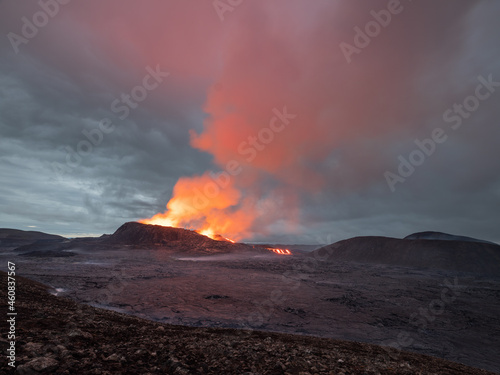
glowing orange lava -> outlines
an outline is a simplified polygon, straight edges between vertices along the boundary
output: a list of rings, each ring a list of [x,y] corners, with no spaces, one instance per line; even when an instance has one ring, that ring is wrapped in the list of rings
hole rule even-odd
[[[242,198],[240,192],[233,184],[233,180],[228,181],[223,188],[218,186],[208,171],[200,176],[181,178],[175,185],[172,197],[168,203],[164,213],[159,213],[148,219],[138,221],[144,224],[151,224],[190,229],[216,240],[238,241],[248,236],[252,224],[257,216],[254,202]]]
[[[208,237],[214,239],[216,239],[216,233],[214,233],[209,227],[208,229],[200,230],[196,230],[196,232],[200,234]]]
[[[286,249],[272,248],[267,248],[277,254],[282,255],[290,255],[292,254],[290,250]]]

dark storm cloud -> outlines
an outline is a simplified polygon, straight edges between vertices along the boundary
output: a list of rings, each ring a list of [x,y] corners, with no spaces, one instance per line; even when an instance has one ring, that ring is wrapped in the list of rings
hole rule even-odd
[[[176,111],[161,113],[141,108],[134,110],[128,118],[122,121],[109,109],[114,97],[121,93],[110,90],[95,97],[92,92],[84,90],[68,77],[36,60],[6,52],[1,58],[2,62],[0,74],[0,131],[2,135],[0,152],[2,175],[2,226],[23,228],[27,225],[37,225],[47,231],[61,233],[95,233],[112,231],[124,221],[136,219],[162,209],[176,180],[186,174],[201,173],[208,165],[206,157],[188,147],[189,137],[187,130],[193,118],[200,116],[192,109],[191,118]],[[68,153],[65,147],[76,149],[78,142],[86,139],[81,130],[95,129],[102,118],[111,118],[117,127],[111,134],[107,134],[101,144],[95,147],[90,155],[83,157],[81,164],[60,177],[53,169],[53,163],[65,164]]]

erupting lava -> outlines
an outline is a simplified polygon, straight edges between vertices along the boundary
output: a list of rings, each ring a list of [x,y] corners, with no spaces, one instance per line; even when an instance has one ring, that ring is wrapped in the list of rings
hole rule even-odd
[[[267,248],[277,254],[284,255],[291,255],[291,254],[290,250],[286,249],[274,248]]]
[[[250,200],[241,200],[241,193],[231,184],[224,189],[215,189],[211,195],[209,187],[214,190],[212,177],[207,173],[202,176],[187,178],[181,178],[174,187],[173,196],[167,204],[165,212],[156,214],[152,218],[140,220],[139,223],[158,225],[170,227],[182,227],[194,230],[200,234],[219,241],[226,241],[234,243],[247,235],[250,227],[257,215],[254,206]],[[279,255],[291,255],[290,249],[266,248]]]
[[[223,189],[218,187],[209,172],[201,176],[181,178],[176,184],[173,191],[173,196],[167,204],[165,212],[156,214],[152,218],[140,220],[140,223],[184,228],[194,230],[199,233],[216,240],[226,240],[230,242],[238,241],[248,235],[250,227],[257,215],[252,200],[242,199],[240,191],[234,187],[232,180],[227,181]]]
[[[236,242],[228,238],[221,236],[223,239],[229,242],[236,243]]]

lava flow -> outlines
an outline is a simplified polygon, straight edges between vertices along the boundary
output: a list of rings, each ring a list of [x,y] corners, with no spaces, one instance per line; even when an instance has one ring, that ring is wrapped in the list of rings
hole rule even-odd
[[[277,254],[282,255],[290,255],[292,254],[290,250],[286,249],[274,248],[268,248],[268,250],[270,250]]]
[[[213,194],[208,198],[209,188],[213,184],[212,177],[207,173],[203,175],[187,178],[181,178],[174,187],[172,198],[168,201],[165,213],[159,213],[148,219],[139,220],[140,223],[183,228],[193,230],[200,234],[218,241],[226,241],[234,243],[250,235],[250,228],[258,215],[253,201],[241,199],[241,192],[230,182],[224,189],[216,190],[218,194]],[[292,255],[289,249],[267,248],[268,250],[280,255]]]
[[[223,239],[227,241],[232,243],[236,243],[236,242],[228,238],[221,236]]]

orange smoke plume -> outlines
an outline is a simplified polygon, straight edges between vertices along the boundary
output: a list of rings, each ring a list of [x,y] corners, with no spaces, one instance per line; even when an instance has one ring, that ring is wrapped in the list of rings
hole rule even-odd
[[[228,237],[227,240],[232,241],[240,240],[246,236],[255,217],[255,213],[250,200],[241,198],[241,194],[234,186],[233,180],[227,175],[223,186],[219,185],[211,173],[208,172],[201,176],[182,178],[176,183],[171,200],[167,204],[167,211],[157,214],[149,219],[140,220],[141,223],[185,228],[195,230],[201,234],[217,239],[222,238],[218,236]]]

